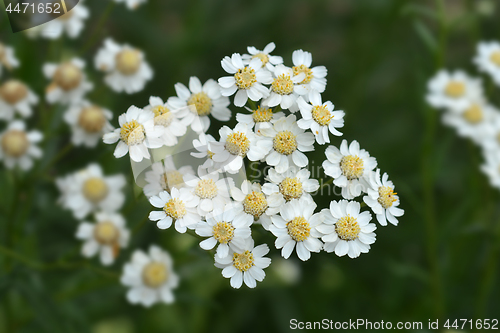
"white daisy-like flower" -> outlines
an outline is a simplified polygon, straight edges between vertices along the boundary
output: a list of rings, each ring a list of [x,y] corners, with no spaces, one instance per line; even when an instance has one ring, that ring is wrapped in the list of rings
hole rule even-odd
[[[125,220],[120,214],[114,213],[100,212],[95,214],[96,223],[82,222],[77,229],[76,237],[84,242],[81,252],[83,256],[89,258],[94,256],[99,253],[100,261],[103,265],[111,265],[119,255],[120,248],[125,248],[129,243],[130,233],[126,226]]]
[[[268,172],[268,179],[271,183],[265,183],[262,187],[262,191],[268,196],[269,206],[269,212],[272,214],[277,213],[284,204],[294,199],[299,199],[303,197],[306,197],[312,200],[310,193],[319,189],[319,181],[315,179],[310,179],[310,171],[306,169],[290,168],[284,173],[278,173],[274,168],[270,168]]]
[[[28,170],[32,168],[34,158],[39,159],[42,155],[42,150],[36,145],[44,138],[41,132],[35,130],[27,132],[25,123],[21,121],[14,121],[9,123],[6,129],[3,133],[0,133],[0,158],[7,168],[11,169],[18,165],[23,170]]]
[[[104,143],[109,144],[113,144],[119,141],[113,154],[117,158],[121,158],[129,152],[132,160],[138,163],[144,159],[150,159],[150,154],[147,148],[160,148],[164,144],[160,137],[163,132],[160,128],[155,128],[154,113],[151,111],[146,111],[131,105],[126,113],[119,116],[119,122],[120,128],[115,129],[113,132],[105,134],[103,138]]]
[[[234,100],[234,105],[238,107],[245,106],[249,97],[252,101],[256,102],[268,96],[268,89],[262,84],[271,84],[273,80],[270,72],[262,66],[262,61],[257,57],[253,58],[246,67],[239,53],[234,53],[231,58],[227,56],[221,61],[222,68],[228,73],[232,75],[219,78],[218,82],[221,87],[221,94],[224,96],[230,96],[236,93]]]
[[[500,151],[485,151],[484,154],[485,161],[481,166],[481,170],[489,179],[491,186],[500,189]]]
[[[100,70],[106,73],[104,80],[109,87],[118,93],[124,91],[128,94],[136,93],[144,89],[146,82],[153,78],[153,71],[145,59],[144,53],[141,51],[126,44],[119,45],[109,37],[104,42],[103,46],[97,53],[95,57],[95,67]]]
[[[305,73],[305,78],[299,83],[303,89],[304,89],[309,93],[315,91],[319,93],[323,93],[325,91],[327,80],[326,81],[327,69],[325,66],[316,66],[311,68],[312,62],[312,54],[309,52],[301,50],[295,50],[292,55],[292,60],[294,65],[293,70],[294,74]]]
[[[234,208],[236,212],[235,223],[243,225],[250,225],[254,222],[261,223],[265,230],[268,230],[270,225],[272,222],[270,217],[276,214],[269,211],[269,205],[267,196],[262,192],[261,185],[257,183],[253,183],[245,179],[242,183],[241,188],[235,187],[231,189],[231,195],[234,200]]]
[[[177,288],[179,283],[179,277],[173,270],[173,261],[169,253],[154,245],[149,247],[149,254],[139,250],[134,251],[130,262],[125,265],[123,271],[120,281],[124,285],[130,288],[127,294],[128,301],[133,304],[140,304],[144,306],[149,307],[156,303],[162,302],[168,304],[173,303],[175,299],[173,289]]]
[[[243,249],[237,249],[234,251],[230,251],[228,256],[221,258],[215,255],[215,266],[222,269],[222,275],[226,278],[230,278],[230,285],[234,288],[238,289],[242,286],[243,282],[250,288],[256,288],[256,281],[262,282],[265,277],[265,272],[262,270],[266,268],[271,264],[271,258],[264,257],[269,251],[267,244],[263,244],[254,247],[254,242],[252,238],[248,238]]]
[[[243,61],[246,66],[251,62],[251,60],[255,58],[259,58],[262,62],[262,66],[271,72],[273,72],[276,65],[283,64],[283,58],[280,56],[271,55],[270,53],[274,50],[276,46],[274,42],[269,42],[271,43],[267,44],[263,50],[259,50],[252,46],[247,46],[247,50],[249,54],[244,54],[241,56]]]
[[[51,84],[47,87],[46,94],[47,101],[52,104],[57,102],[59,103],[68,104],[75,103],[81,100],[85,94],[93,88],[92,83],[88,81],[86,75],[83,71],[85,64],[83,60],[76,58],[74,58],[69,61],[58,64],[48,63],[43,66],[43,71],[46,78],[52,80]]]
[[[17,58],[15,57],[13,48],[6,45],[2,43],[0,43],[0,77],[2,76],[2,72],[4,67],[9,70],[19,67],[19,62]]]
[[[27,85],[20,81],[11,79],[4,82],[0,87],[0,119],[11,121],[14,117],[16,112],[24,118],[32,116],[32,107],[38,102],[38,98]]]
[[[102,138],[104,134],[114,129],[109,122],[114,114],[109,110],[91,103],[85,99],[75,104],[72,104],[63,116],[65,121],[69,124],[72,130],[71,142],[76,146],[95,147]]]
[[[170,97],[168,101],[174,108],[183,109],[190,105],[194,106],[185,116],[184,123],[191,126],[194,132],[206,132],[210,125],[210,120],[208,116],[211,115],[216,119],[220,121],[228,121],[231,117],[231,112],[228,107],[230,103],[229,98],[221,95],[220,87],[215,80],[209,79],[202,85],[200,80],[196,77],[192,76],[189,81],[189,88],[181,83],[175,84],[175,89],[178,96]],[[199,129],[200,121],[202,127]]]
[[[269,88],[269,97],[263,100],[262,104],[271,107],[280,105],[283,110],[288,109],[292,112],[296,112],[298,109],[296,102],[298,96],[308,93],[308,89],[299,84],[304,81],[306,77],[306,74],[302,72],[295,72],[292,68],[281,65],[277,65],[273,73],[274,78],[270,87]]]
[[[313,133],[306,132],[297,125],[295,114],[289,116],[281,118],[275,121],[270,128],[261,129],[259,138],[257,145],[269,149],[269,153],[266,155],[265,160],[267,164],[274,167],[278,173],[284,173],[291,167],[296,166],[303,169],[308,163],[308,159],[304,152],[314,151],[314,143],[315,139]]]
[[[125,4],[129,10],[135,10],[142,4],[147,2],[147,0],[114,0],[115,2],[120,3],[125,3]]]
[[[216,251],[216,256],[223,258],[229,255],[230,248],[232,251],[241,250],[245,247],[245,240],[251,237],[251,232],[250,225],[248,224],[235,223],[236,212],[232,204],[229,204],[224,206],[218,206],[223,208],[216,208],[206,216],[206,221],[201,221],[196,227],[195,231],[199,236],[208,238],[200,242],[200,247],[205,250],[211,250],[218,244]]]
[[[493,116],[490,122],[485,124],[484,130],[484,134],[482,139],[479,143],[481,147],[482,147],[484,151],[500,151],[500,112],[498,111],[493,113]]]
[[[76,219],[84,219],[89,213],[98,211],[111,212],[116,212],[122,207],[125,200],[125,196],[122,190],[126,183],[124,175],[120,174],[109,176],[104,176],[101,167],[94,163],[81,170],[61,178],[56,179],[56,184],[61,193],[60,202],[64,208],[71,210]]]
[[[321,210],[324,217],[323,223],[316,228],[322,233],[326,235],[322,237],[324,244],[324,250],[327,252],[334,252],[338,256],[343,256],[347,254],[350,258],[357,258],[362,253],[368,253],[371,244],[375,243],[376,237],[375,232],[377,226],[373,223],[369,223],[371,220],[371,214],[367,211],[360,213],[360,203],[353,201],[342,200],[340,201],[331,201],[329,209]]]
[[[344,111],[338,110],[334,112],[334,105],[329,101],[322,103],[321,95],[318,92],[314,91],[310,93],[310,103],[307,103],[301,96],[296,100],[303,119],[298,120],[297,125],[304,130],[310,129],[315,136],[317,142],[322,145],[326,143],[330,143],[329,132],[336,136],[340,136],[343,134],[336,129],[344,127]]]
[[[89,10],[83,5],[83,1],[80,0],[70,11],[49,21],[48,18],[51,14],[45,13],[39,16],[38,12],[34,18],[47,20],[48,21],[40,26],[39,35],[42,37],[49,39],[59,39],[63,34],[67,34],[68,38],[74,39],[80,35],[84,27],[84,21],[89,18]]]
[[[179,189],[185,186],[183,178],[185,175],[190,174],[194,175],[194,169],[189,165],[184,166],[177,169],[174,163],[172,156],[166,156],[163,162],[157,162],[151,165],[151,170],[146,172],[145,176],[146,184],[143,189],[144,193],[147,197],[156,196],[163,191],[171,192],[171,189],[175,188]]]
[[[283,112],[274,112],[272,108],[267,107],[259,105],[255,111],[247,107],[244,107],[252,114],[248,114],[236,113],[236,120],[240,123],[247,124],[251,130],[255,128],[255,133],[258,134],[260,133],[260,129],[264,128],[268,128],[272,126],[272,122],[285,116]]]
[[[196,150],[196,152],[191,152],[190,155],[196,158],[206,159],[204,163],[200,166],[208,171],[206,172],[212,172],[216,171],[220,169],[219,163],[214,162],[212,158],[214,154],[212,150],[212,144],[217,142],[213,136],[209,134],[201,133],[199,135],[199,139],[193,140],[193,146]]]
[[[325,154],[327,158],[322,164],[325,174],[333,178],[333,183],[337,186],[342,188],[342,196],[346,199],[352,199],[360,195],[361,193],[366,191],[367,183],[367,178],[377,165],[377,161],[374,157],[370,157],[369,153],[365,150],[360,148],[359,143],[355,140],[348,146],[347,140],[343,140],[339,149],[334,146],[330,146],[326,149]]]
[[[494,82],[498,85],[500,85],[500,43],[495,41],[493,42],[480,42],[477,46],[477,52],[476,56],[473,61],[477,66],[479,70],[490,75]]]
[[[401,217],[404,213],[404,211],[398,207],[400,203],[399,197],[394,191],[395,186],[392,181],[389,181],[387,173],[383,173],[382,179],[380,175],[380,169],[377,169],[376,172],[372,172],[368,180],[368,184],[367,195],[363,197],[363,201],[372,209],[378,221],[382,226],[386,226],[388,221],[394,225],[398,225],[398,221],[396,217]]]
[[[428,82],[428,93],[426,97],[427,102],[432,106],[436,108],[445,108],[455,110],[467,107],[470,100],[474,100],[482,96],[483,92],[480,80],[472,78],[462,71],[458,70],[451,73],[445,70],[441,70]]]
[[[207,173],[205,169],[198,167],[198,176],[191,174],[186,174],[184,177],[184,182],[187,188],[189,188],[193,194],[199,198],[199,204],[197,208],[198,214],[203,217],[205,216],[217,207],[222,207],[231,201],[230,196],[230,191],[235,185],[233,179],[229,178],[220,178],[220,174],[217,172]]]
[[[215,163],[218,163],[220,168],[225,171],[232,174],[238,173],[243,166],[244,165],[243,160],[246,156],[250,161],[255,161],[259,160],[265,156],[269,150],[257,140],[254,133],[246,124],[238,123],[232,131],[228,126],[224,126],[219,130],[220,138],[219,142],[213,142],[211,145],[213,155],[212,158]]]
[[[302,197],[303,198],[293,200],[281,206],[280,210],[280,214],[272,217],[272,225],[268,228],[277,238],[275,242],[276,249],[283,249],[281,251],[283,258],[288,259],[295,248],[298,256],[303,261],[307,261],[310,257],[312,252],[320,252],[323,245],[319,239],[323,235],[316,229],[322,222],[324,216],[320,213],[313,214],[317,206],[310,198]]]
[[[167,229],[175,222],[175,229],[180,233],[186,233],[187,228],[194,229],[197,223],[201,221],[201,218],[196,209],[200,201],[199,197],[191,193],[190,189],[184,188],[178,189],[174,187],[169,194],[167,191],[160,192],[158,196],[153,196],[149,198],[150,203],[157,208],[161,208],[161,211],[151,211],[148,218],[152,221],[158,221],[156,226],[160,229]]]
[[[167,103],[164,103],[162,99],[158,97],[150,97],[149,101],[149,105],[144,108],[144,110],[154,112],[154,120],[155,126],[161,127],[162,133],[161,138],[165,146],[173,146],[177,144],[179,140],[176,138],[183,136],[186,132],[187,128],[180,119],[185,112],[180,109],[176,109]]]

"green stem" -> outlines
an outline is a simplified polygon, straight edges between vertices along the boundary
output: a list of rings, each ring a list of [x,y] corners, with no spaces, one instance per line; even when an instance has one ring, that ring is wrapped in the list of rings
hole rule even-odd
[[[102,32],[104,24],[114,8],[115,4],[115,1],[109,1],[108,5],[101,16],[93,31],[92,35],[88,38],[88,42],[79,50],[79,54],[82,54],[89,50],[95,43]]]
[[[332,183],[333,183],[333,178],[330,178],[330,179],[322,184],[320,188],[321,189],[327,186]]]

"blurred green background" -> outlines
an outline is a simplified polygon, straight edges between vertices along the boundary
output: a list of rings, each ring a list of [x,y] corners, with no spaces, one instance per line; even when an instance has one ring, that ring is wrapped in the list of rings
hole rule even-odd
[[[288,332],[290,318],[306,321],[364,319],[372,321],[420,321],[454,319],[499,319],[500,196],[478,169],[483,160],[478,149],[441,124],[438,112],[425,105],[426,82],[440,68],[463,68],[476,76],[471,60],[478,40],[500,40],[500,3],[493,0],[406,1],[398,0],[224,1],[220,0],[170,1],[150,0],[133,12],[122,5],[107,1],[86,0],[92,14],[81,36],[75,40],[32,40],[21,34],[11,34],[3,7],[0,17],[0,41],[13,46],[22,66],[11,75],[24,81],[41,96],[47,83],[41,72],[42,64],[78,55],[87,61],[87,72],[96,87],[88,98],[114,111],[113,125],[129,105],[146,106],[151,95],[167,98],[175,94],[174,83],[187,83],[191,75],[203,80],[225,76],[219,61],[234,52],[245,53],[249,44],[261,49],[271,40],[277,44],[276,52],[291,66],[291,51],[301,48],[313,53],[313,64],[328,67],[328,86],[323,95],[346,113],[343,139],[356,140],[377,159],[381,170],[390,174],[406,213],[398,226],[377,227],[377,240],[370,252],[354,260],[325,253],[315,254],[304,264],[291,255],[301,274],[297,283],[286,283],[279,273],[284,269],[275,262],[266,270],[267,278],[254,289],[233,290],[194,238],[170,230],[160,231],[144,218],[151,208],[144,196],[136,196],[128,158],[116,160],[112,154],[114,146],[99,145],[96,149],[75,148],[55,163],[51,162],[69,142],[69,129],[60,119],[65,109],[41,104],[28,124],[48,134],[43,144],[45,155],[33,172],[18,176],[0,169],[1,201],[0,332],[88,332],[105,333],[158,332]],[[86,260],[79,255],[80,244],[74,237],[77,221],[56,203],[58,195],[53,179],[81,168],[93,161],[99,162],[108,174],[124,172],[130,180],[125,216],[134,234],[130,245],[111,268],[102,268],[96,259]],[[145,249],[154,242],[173,254],[176,269],[182,279],[175,305],[157,305],[150,309],[129,305],[118,279],[123,265],[135,248]],[[93,55],[107,36],[142,49],[156,74],[144,91],[133,95],[116,94],[104,85],[101,74],[93,68]],[[268,242],[273,259],[279,259],[272,235],[258,234],[257,243]],[[323,149],[308,155],[313,164],[319,165],[324,159]],[[316,197],[320,209],[339,197]],[[210,132],[216,136],[221,123],[213,120]],[[490,100],[500,106],[498,87]],[[334,138],[332,144],[339,145],[342,139]],[[234,116],[227,125],[235,125]]]

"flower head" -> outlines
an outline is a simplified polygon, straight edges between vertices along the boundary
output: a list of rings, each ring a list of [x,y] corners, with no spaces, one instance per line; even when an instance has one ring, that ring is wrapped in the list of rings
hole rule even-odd
[[[7,168],[11,169],[18,165],[23,170],[28,170],[32,168],[33,164],[33,158],[40,158],[42,155],[42,151],[36,144],[40,142],[43,138],[43,134],[38,131],[27,131],[25,123],[21,121],[13,121],[8,125],[6,130],[2,133],[0,133],[0,158]]]

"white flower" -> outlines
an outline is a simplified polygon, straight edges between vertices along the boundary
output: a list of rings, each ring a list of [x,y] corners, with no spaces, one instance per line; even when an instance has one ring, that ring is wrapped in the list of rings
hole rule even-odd
[[[284,173],[291,167],[296,166],[300,168],[305,167],[308,163],[308,158],[303,152],[314,151],[314,135],[298,127],[295,115],[288,115],[290,116],[281,118],[275,121],[270,128],[261,129],[258,145],[270,150],[265,159],[267,164],[274,167],[278,173]]]
[[[162,208],[162,211],[151,211],[148,218],[152,221],[158,221],[156,226],[160,229],[166,229],[170,227],[174,221],[175,225],[175,229],[180,233],[186,233],[187,228],[194,229],[197,223],[201,221],[201,218],[196,209],[200,201],[199,197],[192,194],[188,189],[184,188],[178,189],[174,187],[169,194],[167,191],[160,192],[158,196],[152,196],[149,200],[152,205],[157,208]]]
[[[230,251],[229,255],[223,258],[215,256],[215,266],[222,269],[222,275],[226,278],[230,278],[230,285],[234,288],[239,289],[244,282],[249,288],[256,288],[256,281],[262,282],[265,277],[265,272],[262,270],[269,266],[271,262],[271,258],[264,257],[269,251],[267,244],[262,244],[258,246],[254,247],[254,242],[252,238],[248,238],[242,250],[238,249],[234,251]]]
[[[51,84],[47,87],[46,94],[47,101],[52,104],[57,102],[59,103],[68,104],[75,103],[81,100],[88,91],[92,90],[93,86],[87,79],[86,75],[83,71],[85,64],[83,60],[76,58],[74,58],[69,61],[58,64],[48,63],[43,66],[43,71],[46,78],[52,80]]]
[[[130,233],[126,226],[124,218],[120,214],[112,213],[100,212],[95,214],[96,223],[82,222],[78,227],[76,237],[84,241],[82,248],[82,255],[89,258],[94,256],[99,253],[100,260],[103,265],[111,265],[118,256],[120,248],[125,248],[129,241]]]
[[[312,54],[309,52],[301,50],[295,50],[292,55],[292,60],[294,65],[293,70],[294,74],[305,73],[305,79],[299,83],[306,91],[310,93],[314,91],[321,93],[325,91],[327,80],[326,81],[327,70],[325,66],[316,66],[311,69],[312,61]]]
[[[114,91],[119,92],[125,91],[128,94],[136,93],[144,89],[146,82],[153,78],[153,72],[149,64],[145,61],[143,52],[126,44],[120,45],[110,38],[107,38],[104,42],[104,46],[98,51],[95,57],[95,67],[100,70],[106,73],[105,80],[106,84],[111,87]]]
[[[119,141],[113,155],[118,159],[130,152],[130,156],[133,161],[138,162],[144,159],[150,159],[150,154],[147,148],[160,148],[163,144],[162,139],[158,138],[162,133],[161,129],[155,128],[154,120],[155,116],[152,111],[145,111],[134,106],[130,106],[126,113],[119,116],[119,122],[120,128],[115,129],[113,132],[105,134],[103,138],[104,143],[109,144],[113,144]]]
[[[371,214],[367,211],[360,213],[360,203],[353,201],[342,200],[340,201],[331,201],[329,209],[321,210],[324,217],[324,223],[316,228],[326,236],[321,237],[324,242],[324,250],[327,252],[334,252],[338,256],[343,256],[347,254],[350,258],[355,258],[359,257],[360,253],[368,253],[371,244],[375,242],[376,236],[374,232],[377,226],[371,222]]]
[[[251,224],[254,222],[260,222],[267,231],[272,222],[270,216],[277,214],[275,213],[270,213],[268,208],[269,208],[268,200],[266,196],[262,191],[260,184],[256,183],[252,183],[248,180],[244,180],[241,185],[241,189],[235,187],[231,189],[231,195],[235,201],[234,204],[234,208],[236,211],[236,216],[234,222],[235,223],[243,225]]]
[[[480,142],[480,146],[486,151],[500,151],[500,112],[496,111],[493,114],[491,121],[485,124],[483,136]]]
[[[94,163],[89,165],[85,168],[74,173],[61,178],[56,179],[56,184],[61,192],[61,196],[59,200],[63,207],[71,210],[76,219],[84,219],[89,213],[98,211],[111,212],[115,212],[121,208],[125,200],[125,196],[122,192],[122,188],[126,185],[125,177],[121,174],[105,177],[100,166]]]
[[[262,61],[257,57],[252,59],[246,67],[239,53],[234,53],[231,58],[227,56],[221,61],[221,65],[226,72],[233,75],[219,78],[218,82],[221,87],[221,94],[224,96],[230,96],[236,93],[234,100],[234,105],[238,107],[244,106],[249,98],[253,101],[258,102],[259,100],[268,96],[268,89],[262,84],[268,84],[272,83],[272,74],[262,66]]]
[[[303,85],[299,85],[307,76],[302,72],[295,73],[292,68],[281,65],[277,65],[273,73],[274,78],[270,87],[269,88],[269,97],[263,100],[262,104],[271,107],[279,105],[283,110],[288,109],[292,112],[296,112],[298,109],[296,102],[298,96],[308,93],[308,90]]]
[[[484,174],[488,176],[491,186],[500,189],[500,151],[484,151],[485,162],[481,165],[481,169]]]
[[[343,140],[340,149],[334,146],[330,146],[326,149],[325,154],[327,158],[322,164],[325,174],[333,178],[335,185],[342,188],[342,196],[346,199],[352,199],[360,195],[361,193],[366,191],[366,179],[372,171],[377,165],[377,161],[374,157],[370,157],[369,153],[365,150],[360,148],[359,144],[355,139],[348,148],[347,140]]]
[[[477,53],[474,62],[477,66],[479,70],[490,75],[494,82],[498,85],[500,85],[500,42],[480,42],[477,46]]]
[[[212,158],[213,156],[212,147],[213,143],[217,142],[213,136],[209,134],[202,133],[199,134],[199,139],[193,140],[193,146],[197,152],[191,152],[190,155],[196,158],[200,158],[201,159],[206,158],[205,162],[200,166],[207,170],[207,172],[213,172],[220,169],[219,163],[214,162]]]
[[[329,131],[336,136],[340,136],[343,134],[336,129],[344,127],[344,111],[339,111],[341,110],[334,111],[334,105],[329,101],[322,103],[321,95],[318,92],[314,91],[310,93],[310,104],[308,103],[301,97],[297,98],[297,103],[303,118],[297,121],[297,125],[304,130],[310,129],[315,136],[317,142],[322,145],[326,143],[330,143],[329,135]]]
[[[120,3],[125,3],[128,9],[131,10],[136,10],[142,3],[146,3],[147,0],[114,0],[115,2]]]
[[[285,173],[279,174],[274,168],[270,168],[268,172],[268,179],[271,183],[265,183],[262,187],[262,191],[268,196],[269,206],[269,212],[273,214],[279,212],[280,208],[287,202],[294,199],[298,199],[305,197],[312,199],[311,195],[309,193],[316,191],[319,187],[319,182],[315,179],[309,179],[310,175],[310,171],[306,169],[289,168]]]
[[[247,124],[251,130],[255,128],[255,133],[259,134],[261,128],[268,128],[272,126],[272,122],[285,116],[283,112],[273,112],[273,109],[259,105],[255,111],[247,107],[244,107],[252,114],[248,114],[236,113],[236,120],[240,123]]]
[[[38,103],[38,97],[23,82],[16,80],[6,80],[0,87],[0,119],[10,121],[13,119],[16,112],[23,117],[30,117],[32,114],[32,106]]]
[[[128,301],[133,304],[140,304],[149,307],[154,304],[160,302],[169,304],[174,302],[174,295],[172,290],[178,287],[179,281],[179,277],[173,270],[173,261],[170,254],[158,247],[153,245],[149,249],[149,254],[139,250],[134,251],[130,262],[125,265],[123,271],[120,281],[124,285],[130,288],[127,294]]]
[[[312,200],[302,196],[302,198],[293,200],[281,206],[280,210],[280,214],[272,217],[272,225],[268,228],[277,238],[275,242],[276,249],[283,249],[281,251],[283,258],[288,259],[295,248],[298,256],[302,261],[307,261],[310,257],[312,252],[320,252],[323,245],[319,239],[322,235],[316,228],[322,223],[323,217],[321,213],[314,214],[314,211],[317,206]]]
[[[2,75],[3,67],[4,67],[9,70],[11,70],[14,68],[19,67],[19,62],[17,58],[15,57],[13,48],[1,43],[0,44],[0,78]]]
[[[452,110],[456,110],[461,108],[465,108],[470,101],[481,97],[483,92],[480,80],[469,77],[465,72],[461,71],[449,72],[445,70],[441,70],[428,82],[428,93],[426,97],[428,103],[435,108],[447,108]]]
[[[229,98],[222,96],[219,85],[212,79],[207,80],[203,85],[197,77],[192,76],[189,81],[189,88],[181,83],[174,84],[177,95],[169,98],[168,102],[174,107],[180,109],[186,109],[190,111],[186,113],[183,122],[187,125],[191,125],[194,132],[206,132],[210,125],[210,120],[208,116],[211,115],[216,119],[220,121],[228,121],[231,117],[231,112],[228,107],[230,103]],[[189,105],[193,105],[192,109],[185,108]],[[200,121],[202,126],[200,129]]]
[[[0,160],[2,160],[7,168],[11,169],[18,165],[23,170],[28,170],[32,168],[33,164],[33,158],[40,158],[42,155],[42,151],[36,144],[40,142],[43,138],[42,132],[36,131],[26,131],[26,126],[24,122],[20,121],[13,121],[8,125],[6,130],[0,134]]]
[[[84,22],[89,16],[89,10],[83,5],[83,1],[79,1],[69,12],[49,21],[50,14],[44,13],[33,17],[36,19],[38,18],[43,19],[48,21],[41,25],[38,33],[43,37],[49,39],[59,39],[65,32],[69,38],[74,39],[80,35],[84,26]],[[48,5],[51,2],[47,2]],[[62,13],[62,8],[60,10]]]
[[[241,56],[243,61],[246,66],[251,62],[251,60],[255,58],[259,58],[262,62],[262,66],[271,72],[273,72],[276,65],[283,64],[283,58],[280,56],[274,56],[270,54],[276,47],[274,42],[269,42],[271,43],[267,44],[263,50],[259,50],[252,46],[247,47],[248,54],[244,54]]]
[[[377,169],[376,172],[372,172],[369,178],[368,183],[367,195],[363,197],[363,201],[369,206],[376,215],[377,220],[382,226],[386,226],[388,221],[394,225],[398,224],[396,217],[400,217],[404,214],[404,210],[398,208],[400,201],[398,196],[394,191],[394,186],[393,182],[388,180],[388,174],[384,173],[381,180],[380,169]]]
[[[170,193],[171,189],[175,188],[179,189],[185,186],[183,178],[185,175],[190,174],[194,175],[194,171],[189,164],[178,169],[175,166],[172,156],[166,156],[163,162],[157,162],[151,165],[151,170],[146,172],[145,176],[146,184],[143,189],[144,193],[147,197],[156,196],[162,191],[166,191]]]
[[[180,109],[173,108],[169,103],[164,103],[162,99],[158,97],[150,97],[149,101],[149,105],[144,108],[144,110],[153,112],[155,116],[154,119],[155,126],[161,127],[162,133],[161,138],[165,146],[173,146],[177,144],[179,140],[176,138],[183,136],[186,132],[187,128],[181,120],[180,118],[184,112]]]
[[[184,177],[184,182],[186,186],[195,196],[199,197],[199,204],[197,208],[198,214],[203,217],[216,208],[224,207],[225,204],[230,202],[230,190],[235,186],[234,181],[230,178],[225,178],[219,179],[219,172],[208,173],[202,167],[198,167],[198,176],[191,174],[186,174]]]
[[[76,146],[95,147],[102,138],[103,134],[112,130],[113,128],[109,122],[114,114],[107,109],[93,104],[85,100],[71,105],[64,115],[64,119],[70,126],[72,130],[72,136],[71,141]]]
[[[229,204],[228,205],[219,207],[224,207],[224,209],[216,208],[212,212],[208,214],[205,221],[201,221],[196,227],[195,232],[200,236],[208,238],[200,242],[200,247],[205,250],[211,250],[218,244],[219,244],[216,251],[216,256],[223,258],[229,256],[229,250],[242,250],[245,246],[245,240],[251,237],[251,230],[249,224],[234,223],[234,219],[236,215],[233,205]]]

